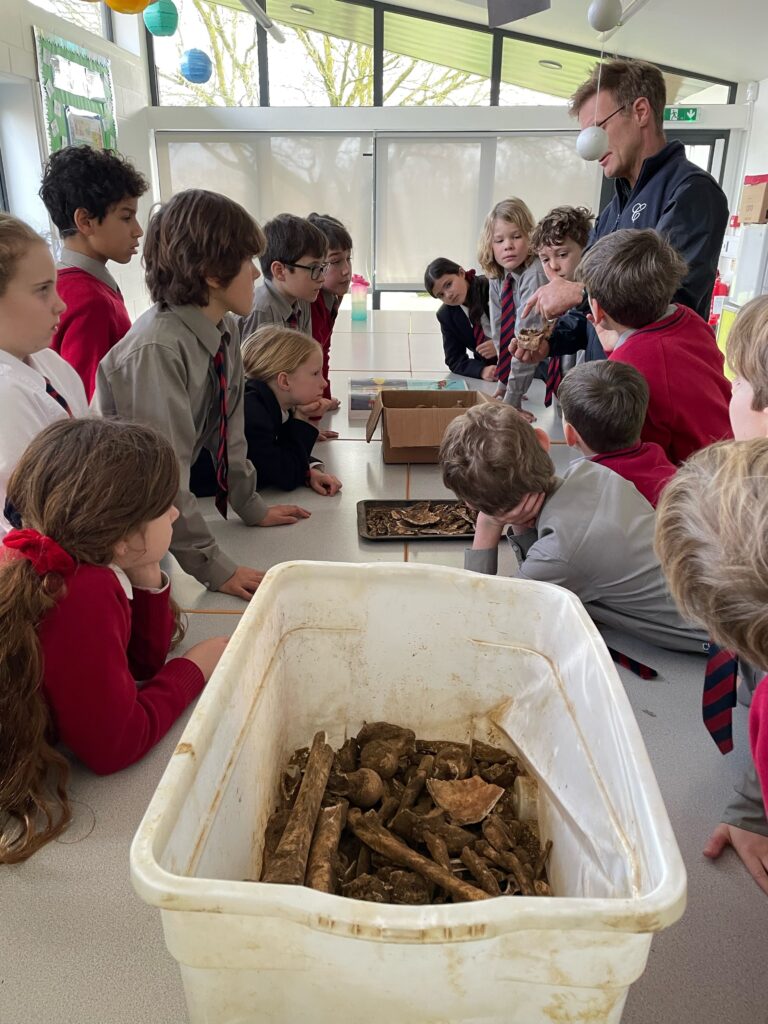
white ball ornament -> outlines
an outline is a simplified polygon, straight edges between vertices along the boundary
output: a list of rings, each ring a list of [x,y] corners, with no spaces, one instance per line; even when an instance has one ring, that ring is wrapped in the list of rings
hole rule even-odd
[[[598,32],[607,32],[619,26],[622,14],[621,0],[593,0],[588,10],[588,20],[591,27]]]
[[[576,141],[576,151],[584,161],[595,161],[601,159],[609,149],[609,143],[607,133],[595,124],[582,130],[579,134]]]

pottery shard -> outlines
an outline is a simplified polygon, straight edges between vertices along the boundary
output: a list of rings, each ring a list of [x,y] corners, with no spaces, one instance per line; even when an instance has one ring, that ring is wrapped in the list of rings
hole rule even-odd
[[[488,816],[505,791],[501,787],[487,783],[477,775],[470,778],[446,781],[435,779],[427,779],[427,787],[436,805],[447,813],[454,824],[462,826],[478,823]]]
[[[401,519],[413,525],[421,526],[426,525],[432,525],[440,522],[441,517],[439,513],[432,511],[428,502],[423,502],[401,510]]]

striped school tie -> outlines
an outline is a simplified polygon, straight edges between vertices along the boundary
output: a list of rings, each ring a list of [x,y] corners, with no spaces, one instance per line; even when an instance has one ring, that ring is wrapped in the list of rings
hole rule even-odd
[[[547,373],[545,389],[545,407],[550,407],[552,403],[553,397],[556,397],[563,376],[562,371],[561,360],[559,356],[550,356]]]
[[[501,293],[501,308],[499,342],[499,350],[496,373],[496,379],[501,383],[506,384],[509,378],[511,359],[510,344],[515,335],[515,305],[513,293],[514,281],[512,275],[508,275],[504,282]]]
[[[641,662],[615,649],[607,647],[609,654],[615,663],[627,669],[643,679],[650,680],[658,677],[657,671]]]
[[[291,311],[288,317],[286,322],[286,326],[290,329],[298,330],[298,308],[295,304],[291,306]]]
[[[738,659],[733,653],[711,642],[708,646],[708,658],[705,675],[702,705],[704,724],[723,755],[733,750],[732,725],[732,711],[737,701],[736,695],[738,666]]]
[[[68,417],[72,418],[73,415],[68,403],[64,396],[59,393],[48,378],[44,376],[45,386],[46,393],[56,401],[65,411]]]
[[[215,505],[223,518],[227,519],[228,481],[227,424],[228,420],[227,407],[227,381],[225,363],[225,352],[228,335],[223,335],[219,348],[214,358],[214,367],[217,376],[219,389],[219,408],[220,414],[218,443],[215,462],[217,489],[215,499]]]

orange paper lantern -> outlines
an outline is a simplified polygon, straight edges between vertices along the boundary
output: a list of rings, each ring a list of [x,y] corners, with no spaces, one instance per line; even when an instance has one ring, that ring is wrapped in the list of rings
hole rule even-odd
[[[106,0],[107,5],[115,12],[129,15],[142,13],[145,8],[149,6],[151,0]]]

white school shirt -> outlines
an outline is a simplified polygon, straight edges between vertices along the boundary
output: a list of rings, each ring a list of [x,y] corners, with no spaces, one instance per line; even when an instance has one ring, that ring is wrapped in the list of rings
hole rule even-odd
[[[45,427],[67,415],[63,407],[46,392],[45,376],[53,386],[66,400],[74,417],[88,416],[88,405],[82,381],[76,371],[52,349],[46,349],[32,355],[24,362],[0,348],[0,538],[11,528],[2,513],[9,477],[30,441]]]

